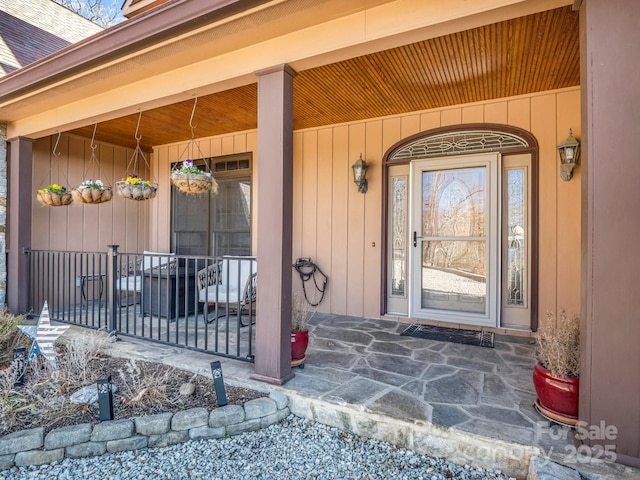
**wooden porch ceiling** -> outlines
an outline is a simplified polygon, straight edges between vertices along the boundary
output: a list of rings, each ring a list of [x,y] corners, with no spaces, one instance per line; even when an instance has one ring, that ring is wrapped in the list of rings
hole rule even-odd
[[[299,72],[294,81],[294,129],[300,129],[492,99],[580,85],[578,15],[569,6],[415,43]],[[257,128],[257,83],[248,85],[199,98],[194,120],[196,137],[204,137]],[[143,112],[140,127],[141,147],[149,152],[153,146],[189,140],[192,136],[188,124],[194,100],[190,100]],[[134,148],[137,115],[131,115],[98,124],[96,140]],[[93,125],[70,131],[85,137],[91,137]]]

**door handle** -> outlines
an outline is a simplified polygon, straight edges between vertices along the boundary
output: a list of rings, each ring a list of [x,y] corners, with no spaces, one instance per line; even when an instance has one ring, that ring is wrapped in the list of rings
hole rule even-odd
[[[417,231],[414,231],[413,234],[413,247],[417,247],[417,241],[418,239],[422,239],[424,238],[423,236],[419,236],[417,235]]]

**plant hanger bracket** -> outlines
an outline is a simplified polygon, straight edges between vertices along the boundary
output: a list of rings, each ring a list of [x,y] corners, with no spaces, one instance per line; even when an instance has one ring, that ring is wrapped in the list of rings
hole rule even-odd
[[[204,160],[207,171],[211,172],[208,160],[204,155],[200,147],[200,142],[195,139],[195,128],[198,126],[193,124],[198,98],[195,96],[191,114],[189,121],[189,125],[191,133],[191,137],[189,141],[178,157],[178,161],[174,165],[172,170],[177,170],[177,166],[186,155],[186,160],[193,160],[195,157],[196,150],[197,148],[198,158]]]
[[[86,179],[89,174],[97,173],[96,178],[99,178],[101,172],[99,159],[95,152],[98,147],[95,143],[95,139],[97,128],[97,121],[94,125],[90,146],[91,152],[90,159],[83,172],[83,179]],[[107,181],[106,184],[110,186],[110,182]],[[93,178],[93,175],[90,176]]]

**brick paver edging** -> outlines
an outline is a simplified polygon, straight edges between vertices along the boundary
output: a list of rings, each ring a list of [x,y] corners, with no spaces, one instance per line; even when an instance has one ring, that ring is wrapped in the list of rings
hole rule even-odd
[[[269,396],[248,401],[243,406],[229,405],[209,411],[202,407],[171,413],[167,413],[103,422],[94,425],[82,424],[53,429],[44,436],[44,427],[35,428],[12,433],[0,438],[0,471],[16,466],[39,465],[60,461],[65,457],[76,458],[101,455],[107,452],[115,452],[153,447],[162,447],[182,443],[190,440],[213,439],[261,429],[281,421],[289,415],[289,399],[285,394],[273,390]]]

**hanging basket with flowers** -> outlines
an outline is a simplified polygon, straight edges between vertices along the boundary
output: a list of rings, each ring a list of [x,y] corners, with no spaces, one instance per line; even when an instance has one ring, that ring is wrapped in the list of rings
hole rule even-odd
[[[55,183],[37,191],[37,200],[42,204],[48,206],[65,206],[71,204],[73,200],[71,195],[65,188]]]
[[[100,180],[94,180],[90,178],[85,180],[77,187],[71,190],[71,194],[75,202],[85,204],[99,204],[107,202],[111,200],[113,196],[112,187]],[[100,175],[100,167],[98,158],[96,152],[98,145],[94,142],[97,128],[97,122],[94,127],[90,145],[91,151],[91,155],[84,172],[84,179],[89,175]]]
[[[82,182],[78,187],[71,190],[71,194],[74,201],[78,203],[93,204],[98,204],[110,201],[113,195],[112,187],[108,186],[105,186],[101,180],[94,180],[90,179]]]
[[[67,191],[67,189],[56,182],[54,182],[43,188],[40,188],[36,191],[37,199],[42,205],[55,207],[56,206],[66,206],[71,204],[73,200],[71,193]],[[52,151],[51,166],[44,179],[42,180],[41,185],[43,184],[48,175],[50,182],[54,165],[61,153],[57,151],[61,136],[61,132],[58,132],[58,136]],[[58,169],[59,174],[64,176],[63,170]],[[65,176],[65,180],[68,185],[68,181]]]
[[[217,193],[218,185],[209,170],[209,165],[200,148],[198,143],[195,139],[193,120],[197,103],[197,97],[195,97],[189,124],[191,131],[191,138],[178,158],[191,157],[181,162],[179,169],[180,160],[177,161],[171,171],[170,177],[173,185],[179,190],[188,194],[200,195],[210,192]],[[190,158],[194,158],[196,148],[200,158],[204,161],[205,171],[198,168]]]
[[[208,192],[217,193],[218,185],[210,172],[206,172],[195,166],[191,160],[185,160],[182,164],[181,168],[171,171],[171,180],[174,186],[185,193],[194,194],[203,194]]]
[[[116,186],[118,195],[126,199],[138,201],[153,199],[156,196],[158,185],[156,181],[145,180],[139,177],[137,173],[131,173],[127,175],[126,179],[116,182]],[[136,140],[136,146],[127,166],[127,170],[135,172],[141,167],[143,162],[147,169],[150,170],[150,166],[145,155],[140,146],[140,141],[143,136],[138,134],[139,130],[142,112],[140,112],[138,118],[136,129],[134,136]]]
[[[141,179],[135,174],[129,174],[126,179],[116,182],[117,191],[120,196],[127,199],[136,200],[147,200],[155,197],[157,192],[157,183],[152,183],[149,181]]]

